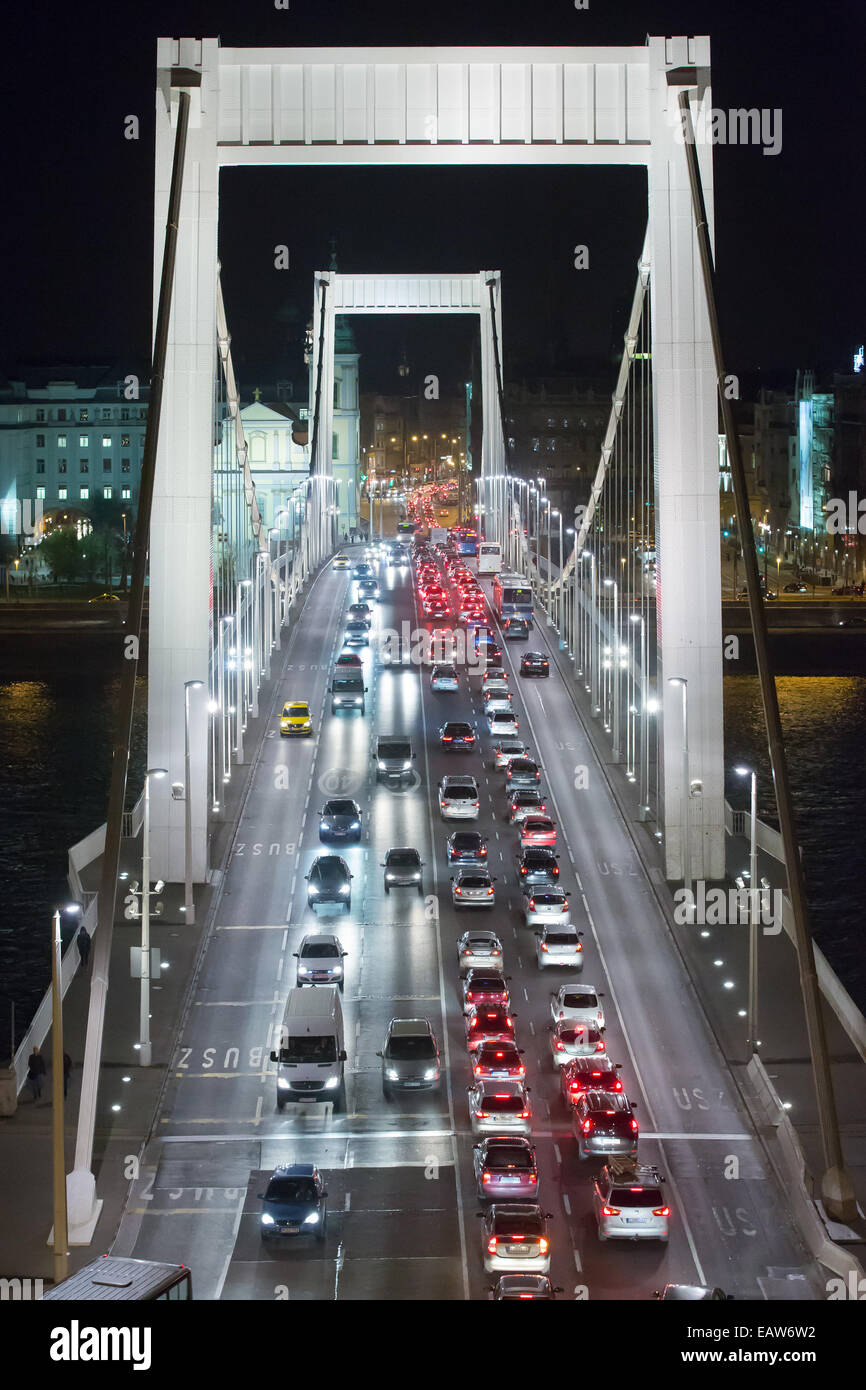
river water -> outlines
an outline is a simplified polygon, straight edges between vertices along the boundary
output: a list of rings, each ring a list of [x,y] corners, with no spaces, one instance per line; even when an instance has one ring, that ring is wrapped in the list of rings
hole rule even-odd
[[[8,1052],[10,998],[16,1002],[16,1037],[21,1037],[50,980],[50,918],[54,905],[66,897],[67,848],[104,821],[110,772],[110,730],[119,687],[102,654],[77,654],[72,661],[56,663],[65,668],[16,680],[0,670],[0,1056]],[[866,767],[866,681],[862,677],[782,677],[777,685],[803,844],[808,890],[816,939],[857,1003],[866,1011],[866,914],[863,909],[864,853],[861,841]],[[759,770],[759,816],[776,823],[757,677],[738,676],[725,678],[726,768],[744,761]],[[129,784],[133,794],[139,790],[144,769],[146,681],[139,681]],[[727,780],[727,797],[736,808],[747,806],[747,782],[731,774]]]

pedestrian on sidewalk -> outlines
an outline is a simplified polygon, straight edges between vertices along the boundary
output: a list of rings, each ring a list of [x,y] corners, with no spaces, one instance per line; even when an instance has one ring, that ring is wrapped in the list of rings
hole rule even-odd
[[[67,1096],[69,1079],[72,1067],[72,1060],[69,1054],[65,1052],[63,1054],[63,1073],[64,1095],[64,1100]]]
[[[45,1061],[39,1052],[39,1048],[35,1046],[28,1060],[27,1083],[33,1097],[34,1103],[41,1099],[42,1086],[46,1071]]]
[[[78,949],[82,967],[85,971],[88,965],[91,941],[89,934],[85,926],[83,924],[79,929],[77,936]]]

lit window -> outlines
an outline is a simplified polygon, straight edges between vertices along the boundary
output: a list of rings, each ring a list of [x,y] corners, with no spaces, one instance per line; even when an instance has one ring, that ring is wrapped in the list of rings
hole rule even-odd
[[[36,489],[36,494],[37,500],[41,500],[45,498],[46,494],[46,489],[44,485],[39,485]]]
[[[67,445],[67,438],[66,434],[58,434],[56,439],[56,443],[58,448],[65,448]]]
[[[121,496],[122,500],[131,500],[131,491],[130,487],[122,487],[121,492]]]
[[[89,447],[89,435],[79,435],[79,447]]]
[[[80,486],[80,500],[89,500],[89,486]]]
[[[45,434],[36,434],[36,447],[45,448]]]
[[[102,448],[110,448],[112,445],[112,439],[110,435],[102,435]]]
[[[103,498],[106,500],[111,500],[112,496],[113,490],[111,486],[105,486],[103,489]]]
[[[66,486],[60,486],[58,489],[58,500],[67,500],[67,490]]]
[[[129,434],[122,434],[120,441],[121,447],[129,447],[130,443],[130,438]]]

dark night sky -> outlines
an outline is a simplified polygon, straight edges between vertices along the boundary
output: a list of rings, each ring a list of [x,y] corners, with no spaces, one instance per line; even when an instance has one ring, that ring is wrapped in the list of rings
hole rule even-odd
[[[641,44],[647,33],[708,33],[712,36],[713,106],[783,108],[783,149],[771,159],[756,148],[715,148],[716,246],[729,370],[790,375],[797,366],[849,370],[851,353],[866,333],[862,60],[866,25],[862,3],[729,3],[590,0],[589,11],[575,11],[572,0],[389,3],[383,0],[291,0],[290,11],[276,11],[271,1],[92,6],[48,1],[21,9],[4,85],[7,170],[1,236],[4,283],[0,365],[8,373],[25,362],[146,362],[150,335],[153,68],[158,34],[220,35],[224,44],[278,46]],[[299,376],[302,329],[310,313],[313,270],[328,265],[328,236],[337,235],[340,269],[502,270],[506,372],[606,369],[621,345],[645,220],[645,173],[639,169],[529,170],[227,170],[222,176],[220,254],[236,363],[242,384]],[[397,389],[394,367],[403,342],[413,367],[462,381],[469,351],[466,322],[378,318],[354,321],[363,355],[363,389]],[[571,248],[579,241],[591,246],[591,271],[571,269]],[[141,117],[142,139],[136,144],[123,140],[123,117],[132,111]],[[279,241],[290,245],[292,270],[275,272],[272,248]]]

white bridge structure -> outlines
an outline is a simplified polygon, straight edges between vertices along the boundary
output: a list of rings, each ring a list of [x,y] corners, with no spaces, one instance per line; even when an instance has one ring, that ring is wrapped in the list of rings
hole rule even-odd
[[[180,882],[185,868],[185,804],[170,796],[171,783],[184,783],[191,808],[191,875],[200,883],[208,874],[208,828],[235,764],[243,761],[243,728],[282,628],[307,576],[326,561],[338,541],[341,501],[330,467],[336,313],[474,313],[481,322],[483,433],[478,500],[487,536],[502,539],[510,562],[530,573],[541,605],[556,624],[627,776],[641,779],[644,808],[664,842],[668,878],[724,878],[721,590],[719,557],[717,387],[676,98],[686,88],[698,127],[711,107],[709,38],[649,37],[645,46],[609,48],[225,49],[216,38],[158,40],[154,278],[158,287],[180,89],[191,97],[151,530],[147,766],[169,771],[150,791],[152,876]],[[316,272],[310,390],[311,476],[286,503],[275,537],[261,526],[246,448],[218,277],[219,172],[225,166],[538,165],[645,165],[649,218],[622,366],[589,510],[576,527],[569,557],[540,541],[553,516],[545,497],[510,470],[502,425],[502,284],[495,270],[403,275]],[[186,719],[185,684],[199,679],[210,687],[211,715],[201,701]],[[713,209],[711,145],[698,148],[710,229]],[[683,758],[685,708],[688,712],[688,759]],[[655,556],[654,586],[643,560]]]

